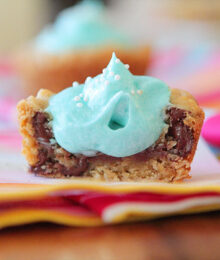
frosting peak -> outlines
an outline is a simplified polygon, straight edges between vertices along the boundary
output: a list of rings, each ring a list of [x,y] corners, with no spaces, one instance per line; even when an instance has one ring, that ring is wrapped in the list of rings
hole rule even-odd
[[[108,155],[116,157],[123,157],[135,154],[144,150],[154,143],[159,137],[162,132],[165,125],[163,117],[163,110],[169,103],[170,91],[167,85],[158,79],[144,76],[133,76],[128,69],[128,65],[124,65],[114,54],[107,68],[103,69],[103,73],[93,78],[88,77],[84,84],[73,83],[73,87],[68,88],[59,93],[51,98],[47,110],[52,116],[52,126],[55,138],[60,146],[72,153],[80,153],[84,154],[88,153],[101,152]]]
[[[107,104],[109,100],[109,97],[114,97],[115,94],[119,94],[124,96],[129,95],[132,87],[133,81],[133,76],[121,61],[116,57],[114,53],[113,53],[111,61],[105,69],[103,69],[103,73],[97,76],[90,80],[86,79],[85,85],[83,89],[83,93],[88,100],[88,105],[92,108],[108,105]]]

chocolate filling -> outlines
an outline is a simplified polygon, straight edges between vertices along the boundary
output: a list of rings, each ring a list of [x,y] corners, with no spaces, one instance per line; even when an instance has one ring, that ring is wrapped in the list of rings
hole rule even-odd
[[[169,110],[168,111],[169,118],[167,123],[169,124],[169,130],[168,128],[167,138],[172,137],[177,143],[174,149],[169,152],[179,155],[181,157],[185,158],[191,151],[193,145],[194,139],[193,133],[192,129],[188,126],[184,124],[184,120],[186,117],[186,111],[176,108],[175,109],[174,107]]]
[[[39,174],[43,175],[44,173],[48,173],[48,170],[53,171],[53,173],[60,173],[66,176],[70,175],[77,176],[81,175],[87,168],[87,160],[85,156],[81,155],[77,156],[77,157],[63,149],[63,155],[66,160],[75,160],[75,165],[71,167],[66,167],[62,164],[56,159],[55,150],[61,147],[57,144],[53,142],[53,134],[51,130],[48,125],[49,121],[48,114],[41,112],[37,112],[33,118],[32,122],[35,134],[34,135],[37,141],[40,148],[38,154],[38,161],[36,165],[30,167],[30,171]]]
[[[88,157],[81,155],[72,154],[63,149],[55,142],[53,134],[50,127],[48,126],[49,120],[48,114],[41,112],[37,112],[33,118],[32,122],[35,134],[35,137],[39,145],[38,160],[37,165],[31,166],[30,171],[41,175],[48,175],[51,173],[55,174],[57,173],[66,176],[81,176],[88,169],[89,163],[97,159],[105,161],[110,161],[121,160],[121,158],[116,158],[100,153],[93,157]],[[138,161],[148,160],[152,158],[159,160],[168,156],[168,154],[173,154],[185,159],[191,151],[194,141],[193,129],[183,123],[187,112],[178,108],[172,107],[166,110],[167,119],[166,122],[169,126],[164,142],[157,142],[153,145],[142,152],[136,154],[128,157]],[[168,145],[171,140],[175,143],[170,149]],[[69,162],[74,162],[74,165],[66,165],[67,160]],[[61,160],[56,152],[57,150],[63,159]]]

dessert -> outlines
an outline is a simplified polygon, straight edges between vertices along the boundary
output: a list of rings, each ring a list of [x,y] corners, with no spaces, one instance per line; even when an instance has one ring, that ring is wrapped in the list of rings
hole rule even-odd
[[[87,76],[94,76],[101,73],[102,69],[107,65],[113,51],[117,51],[119,58],[125,63],[129,63],[133,73],[138,74],[145,74],[149,61],[150,53],[149,46],[139,46],[135,43],[127,36],[122,33],[107,22],[106,12],[100,1],[85,1],[75,6],[68,8],[60,13],[53,25],[48,26],[38,35],[34,41],[17,55],[16,60],[16,65],[18,73],[22,80],[22,85],[25,90],[26,94],[36,94],[40,88],[48,88],[56,93],[71,84],[73,80],[83,83]]]
[[[144,76],[134,76],[129,70],[129,65],[121,62],[113,53],[111,60],[102,73],[93,78],[88,77],[83,85],[73,81],[72,86],[56,94],[47,90],[40,90],[36,97],[32,96],[18,103],[18,116],[20,127],[20,131],[23,136],[23,152],[30,166],[30,171],[37,175],[51,177],[71,177],[99,179],[107,181],[136,181],[145,180],[170,182],[182,180],[189,177],[190,165],[193,159],[203,122],[204,114],[192,96],[184,91],[170,88],[163,82],[155,78]]]

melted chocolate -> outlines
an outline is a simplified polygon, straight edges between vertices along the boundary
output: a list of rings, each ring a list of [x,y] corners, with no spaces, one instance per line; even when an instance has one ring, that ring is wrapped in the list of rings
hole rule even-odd
[[[37,112],[33,118],[32,122],[35,133],[35,138],[37,138],[39,140],[41,137],[43,141],[48,142],[53,136],[53,135],[49,127],[48,128],[48,124],[49,120],[48,117],[45,113],[41,112]]]
[[[48,174],[48,170],[53,172],[53,174],[60,173],[66,176],[70,175],[75,176],[79,176],[87,169],[88,165],[86,157],[81,155],[77,157],[66,151],[63,152],[66,159],[71,160],[73,157],[76,162],[76,166],[68,167],[58,162],[60,161],[56,158],[55,149],[61,148],[57,144],[53,145],[49,142],[53,138],[53,134],[51,130],[48,126],[49,120],[47,114],[42,112],[37,112],[33,118],[32,122],[35,133],[35,137],[37,141],[40,148],[38,154],[38,161],[36,165],[30,167],[30,171],[41,175]]]
[[[61,148],[58,144],[51,144],[50,141],[53,137],[53,134],[51,130],[48,126],[49,118],[47,114],[42,112],[37,112],[33,119],[33,127],[35,131],[35,137],[38,142],[39,147],[40,147],[38,155],[38,162],[35,166],[31,166],[31,171],[37,174],[43,175],[47,175],[51,172],[54,174],[59,173],[68,176],[81,176],[87,170],[89,163],[96,160],[109,161],[121,160],[121,158],[116,158],[99,153],[96,157],[88,157],[81,155],[74,155],[62,149],[64,157],[68,160],[75,160],[75,166],[68,167],[61,163],[54,150]],[[186,117],[186,111],[172,107],[166,111],[168,118],[166,122],[169,126],[168,131],[165,137],[165,141],[162,143],[156,143],[142,152],[129,157],[139,161],[148,160],[152,158],[159,160],[166,158],[168,154],[174,154],[184,158],[190,153],[194,142],[193,130],[188,126],[184,124],[184,120]],[[168,150],[168,143],[169,139],[176,142],[175,146]]]
[[[185,125],[183,120],[186,118],[186,112],[183,110],[176,108],[171,108],[171,109],[167,111],[169,116],[169,120],[168,121],[169,127],[167,135],[167,137],[172,136],[173,140],[177,142],[176,146],[170,151],[173,153],[178,155],[182,157],[186,157],[191,151],[194,142],[194,138],[192,130],[189,126]]]

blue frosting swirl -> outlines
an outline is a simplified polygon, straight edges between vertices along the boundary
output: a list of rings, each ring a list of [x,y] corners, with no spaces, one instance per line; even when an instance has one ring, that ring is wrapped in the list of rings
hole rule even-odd
[[[125,65],[113,54],[111,61],[103,73],[93,78],[88,77],[84,84],[79,84],[75,81],[72,86],[51,97],[46,111],[52,115],[52,127],[55,138],[58,144],[69,152],[90,155],[99,152],[116,157],[123,157],[132,155],[141,152],[153,144],[158,139],[166,125],[164,122],[164,108],[169,105],[170,93],[169,87],[161,81],[155,78],[144,76],[133,76],[128,69],[128,65]]]
[[[58,16],[56,20],[53,25],[47,26],[38,36],[35,41],[35,46],[38,50],[45,51],[51,53],[56,53],[68,51],[73,49],[90,48],[97,48],[101,46],[109,46],[128,47],[132,46],[131,40],[106,22],[105,12],[104,7],[99,0],[94,1],[88,0],[69,8],[61,12]]]

